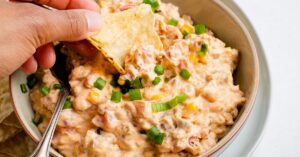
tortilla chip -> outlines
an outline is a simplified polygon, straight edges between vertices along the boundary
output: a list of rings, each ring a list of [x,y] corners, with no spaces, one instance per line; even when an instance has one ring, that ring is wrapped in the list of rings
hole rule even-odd
[[[0,157],[28,157],[34,149],[36,146],[36,144],[23,132],[20,133],[11,139],[7,141],[4,143],[0,143]]]
[[[12,103],[12,102],[9,92],[9,83],[8,78],[5,78],[0,80],[0,123],[13,112]]]
[[[5,124],[0,124],[0,142],[3,142],[12,137],[16,135],[16,134],[22,130],[22,129],[10,126],[4,125]]]
[[[104,55],[116,68],[120,73],[126,73],[122,66],[124,63],[123,59],[133,46],[152,45],[157,49],[160,50],[164,49],[162,43],[158,35],[155,30],[155,21],[154,14],[150,6],[145,4],[141,5],[128,10],[116,13],[103,15],[103,22],[102,29],[96,34],[87,39],[97,48],[97,49],[101,51]]]

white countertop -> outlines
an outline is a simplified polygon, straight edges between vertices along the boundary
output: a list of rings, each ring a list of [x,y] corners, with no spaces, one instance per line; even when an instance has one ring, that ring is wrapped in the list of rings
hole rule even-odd
[[[271,109],[265,132],[261,142],[253,155],[255,157],[300,157],[300,51],[298,47],[300,44],[300,1],[296,0],[235,0],[251,21],[259,36],[265,51],[271,74],[272,88]]]

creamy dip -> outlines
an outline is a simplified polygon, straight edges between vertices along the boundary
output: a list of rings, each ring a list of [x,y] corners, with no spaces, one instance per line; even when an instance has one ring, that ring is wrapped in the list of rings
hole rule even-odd
[[[233,74],[238,62],[238,51],[225,45],[222,41],[216,38],[210,30],[206,29],[205,32],[195,33],[194,24],[189,16],[180,16],[176,6],[160,2],[160,8],[155,14],[157,32],[164,46],[164,51],[158,51],[150,45],[134,46],[124,59],[126,73],[119,76],[113,73],[108,64],[98,56],[92,59],[80,57],[66,48],[62,48],[63,52],[68,55],[72,69],[69,79],[72,93],[65,108],[61,113],[52,144],[60,153],[67,157],[113,157],[124,156],[128,157],[177,156],[187,156],[200,155],[215,145],[228,131],[234,123],[239,112],[238,108],[244,103],[245,99],[238,85],[234,85]],[[49,70],[40,70],[36,75],[39,79],[39,83],[31,90],[30,97],[33,108],[36,113],[35,120],[41,132],[44,132],[55,106],[59,92],[58,83]],[[116,12],[122,11],[141,4],[141,0],[107,0],[101,2],[101,13]],[[179,100],[178,96],[183,96],[185,100]]]

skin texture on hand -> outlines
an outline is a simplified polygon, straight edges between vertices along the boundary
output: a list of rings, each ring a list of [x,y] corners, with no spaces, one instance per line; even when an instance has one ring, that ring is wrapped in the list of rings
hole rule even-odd
[[[39,6],[30,3],[16,2],[9,2],[5,0],[0,0],[0,50],[0,78],[9,75],[20,67],[25,73],[32,73],[36,71],[38,64],[44,68],[49,68],[55,63],[55,55],[52,43],[54,41],[78,41],[87,37],[91,34],[99,30],[101,26],[101,17],[97,12],[99,9],[96,3],[91,0],[34,0],[35,3],[47,5],[58,9],[60,10],[48,10]],[[78,47],[82,47],[87,46],[86,43],[77,42]]]

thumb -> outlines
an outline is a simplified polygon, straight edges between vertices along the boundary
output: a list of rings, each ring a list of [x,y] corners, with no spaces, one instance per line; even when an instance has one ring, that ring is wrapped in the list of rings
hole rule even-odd
[[[46,9],[44,13],[37,15],[40,17],[38,20],[34,20],[38,23],[32,28],[35,29],[34,34],[35,41],[39,41],[36,46],[40,46],[50,42],[57,41],[77,41],[86,38],[93,33],[99,30],[101,25],[101,17],[99,13],[91,11],[85,10],[81,10],[65,10],[64,11],[60,10],[52,11]]]

